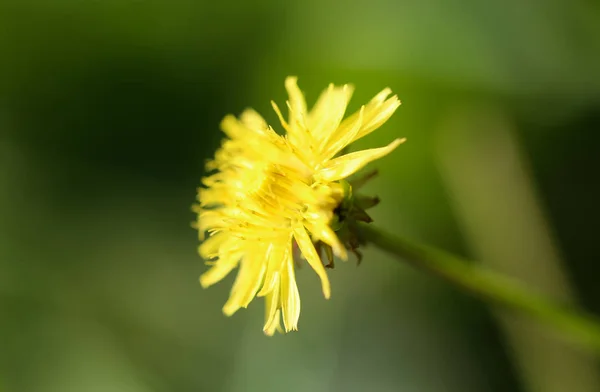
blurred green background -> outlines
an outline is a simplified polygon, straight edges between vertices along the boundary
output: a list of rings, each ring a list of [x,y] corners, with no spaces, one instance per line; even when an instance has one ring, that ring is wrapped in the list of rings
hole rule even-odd
[[[323,300],[317,276],[307,267],[297,273],[303,306],[299,332],[268,338],[262,334],[263,308],[262,299],[228,319],[220,313],[233,277],[209,290],[201,290],[197,278],[206,268],[196,253],[197,234],[189,227],[194,218],[190,209],[206,161],[220,141],[219,122],[224,115],[252,106],[276,124],[269,100],[285,103],[284,77],[296,74],[310,104],[328,83],[353,83],[357,88],[349,111],[353,111],[388,85],[404,103],[384,128],[356,144],[363,148],[383,145],[400,136],[409,141],[375,165],[382,173],[366,189],[384,200],[372,213],[378,226],[484,262],[562,300],[575,301],[600,314],[600,293],[597,243],[600,190],[600,5],[591,0],[425,1],[250,1],[0,0],[0,391],[124,391],[600,391],[597,362],[581,349],[567,345],[545,327],[489,307],[374,250],[367,250],[362,265],[339,263],[331,273],[332,299]]]

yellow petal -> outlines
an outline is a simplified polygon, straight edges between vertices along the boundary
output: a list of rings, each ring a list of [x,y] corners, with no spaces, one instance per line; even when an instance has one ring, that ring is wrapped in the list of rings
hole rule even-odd
[[[249,128],[251,129],[262,130],[267,129],[268,127],[267,123],[259,113],[252,109],[247,109],[241,114],[240,118],[241,122]]]
[[[355,141],[367,135],[375,130],[391,117],[391,116],[400,105],[399,99],[395,95],[388,99],[385,98],[392,92],[388,87],[375,96],[364,108],[363,119],[361,128],[350,142]],[[344,119],[330,140],[336,140],[349,131],[359,115],[359,111]]]
[[[315,174],[315,179],[318,181],[335,181],[346,178],[360,169],[372,161],[380,158],[388,154],[392,151],[407,139],[397,139],[385,147],[365,150],[344,155],[327,162],[321,170]]]
[[[243,138],[247,133],[247,129],[232,115],[226,115],[221,122],[220,127],[227,136],[231,139]]]
[[[287,238],[288,245],[281,246],[277,243],[275,241],[269,245],[269,247],[266,258],[267,268],[262,288],[258,293],[257,296],[262,297],[272,292],[275,288],[280,278],[280,272],[284,263],[291,262],[291,252],[287,250],[291,245],[291,238]]]
[[[290,114],[290,118],[287,131],[287,136],[293,146],[297,148],[300,156],[304,157],[313,150],[313,143],[312,136],[306,128],[304,114],[297,114],[292,107],[291,103],[288,101],[286,102]]]
[[[396,110],[401,104],[400,100],[395,96],[394,96],[384,102],[379,106],[371,111],[369,118],[363,122],[363,126],[356,136],[353,141],[357,140],[367,135],[372,132],[378,128],[390,118]]]
[[[216,233],[205,240],[198,248],[199,254],[202,258],[206,259],[210,259],[216,257],[219,249],[228,238],[228,236],[223,233]]]
[[[276,329],[280,329],[280,310],[279,312],[280,304],[280,280],[277,278],[274,288],[270,293],[266,295],[265,300],[265,322],[263,330],[267,335],[272,336]]]
[[[307,127],[319,145],[323,141],[329,139],[330,135],[337,129],[344,116],[348,103],[351,98],[354,88],[350,85],[346,85],[339,87],[335,87],[332,83],[328,88],[322,92],[319,98],[313,108],[308,115],[307,120]]]
[[[223,308],[223,312],[229,316],[236,312],[241,307],[246,307],[254,297],[255,294],[262,281],[266,265],[261,258],[265,255],[259,251],[261,250],[248,251],[241,263],[241,267],[235,281],[229,298]]]
[[[283,332],[280,322],[280,311],[278,308],[272,320],[269,324],[265,324],[263,330],[266,336],[273,336],[276,331]]]
[[[298,320],[300,315],[300,298],[295,278],[293,263],[289,262],[284,267],[281,278],[281,303],[282,313],[285,330],[287,332],[297,329]]]
[[[348,129],[342,133],[334,135],[325,143],[321,155],[322,162],[326,162],[334,156],[341,150],[353,141],[362,127],[363,121],[364,105],[360,110],[358,116],[354,122],[349,124]]]
[[[225,223],[225,217],[220,211],[214,210],[204,210],[199,216],[198,225],[200,230],[204,231],[212,229],[221,228]]]
[[[221,280],[235,268],[238,264],[243,253],[238,252],[230,254],[226,257],[221,258],[206,272],[200,276],[200,284],[205,288]]]
[[[288,132],[289,132],[289,126],[287,122],[284,118],[277,104],[273,101],[271,101],[271,104],[273,109],[278,117],[278,118],[284,129]]]
[[[231,290],[230,295],[222,310],[225,315],[230,316],[234,313],[241,307],[239,301],[239,294],[237,294],[240,290],[241,286],[248,284],[248,278],[251,270],[250,265],[246,260],[242,260],[233,285]]]
[[[240,297],[240,307],[246,308],[249,304],[254,298],[259,288],[262,283],[263,278],[266,268],[266,263],[254,261],[259,265],[255,267],[255,275],[252,275],[249,285],[245,289],[245,290]]]
[[[288,93],[291,112],[291,115],[289,121],[290,124],[303,122],[303,118],[305,118],[307,112],[305,99],[303,94],[299,88],[297,84],[297,77],[288,76],[285,81],[285,86]]]
[[[294,229],[294,237],[302,254],[310,265],[315,271],[320,278],[322,286],[322,290],[325,298],[329,298],[331,294],[330,282],[322,262],[307,232],[303,225],[299,224]]]
[[[311,234],[328,245],[331,246],[336,256],[341,258],[345,260],[347,259],[347,254],[346,250],[335,233],[328,224],[324,222],[321,224],[310,224],[309,229]]]

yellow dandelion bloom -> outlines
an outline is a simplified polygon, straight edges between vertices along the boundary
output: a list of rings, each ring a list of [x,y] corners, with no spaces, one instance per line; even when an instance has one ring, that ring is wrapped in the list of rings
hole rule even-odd
[[[289,118],[285,120],[276,104],[271,102],[285,131],[285,136],[278,135],[257,112],[248,109],[239,118],[229,115],[222,120],[221,127],[227,137],[213,159],[207,163],[207,170],[215,173],[202,179],[203,186],[198,190],[197,222],[201,243],[198,253],[213,266],[200,277],[201,286],[207,287],[219,281],[235,268],[239,268],[230,296],[223,308],[225,315],[231,315],[242,307],[246,308],[255,296],[266,298],[265,334],[271,335],[280,328],[281,317],[286,332],[296,330],[300,313],[300,299],[295,277],[293,242],[297,244],[301,253],[320,278],[324,297],[330,298],[330,283],[322,261],[314,246],[317,240],[329,245],[338,257],[347,259],[346,249],[330,226],[336,208],[345,196],[340,182],[372,161],[387,155],[404,140],[397,139],[385,147],[365,150],[337,156],[344,147],[370,133],[387,121],[401,103],[396,96],[388,97],[392,91],[386,88],[353,115],[343,119],[353,88],[349,85],[338,87],[332,84],[322,93],[312,110],[308,111],[303,93],[299,90],[296,77],[288,77],[284,83],[289,96],[288,106]]]

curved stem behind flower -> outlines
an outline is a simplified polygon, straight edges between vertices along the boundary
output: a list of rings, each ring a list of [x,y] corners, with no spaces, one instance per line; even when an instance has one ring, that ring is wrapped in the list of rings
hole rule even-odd
[[[565,337],[591,350],[600,356],[600,319],[580,309],[555,302],[548,298],[531,290],[521,283],[515,280],[443,251],[387,233],[370,225],[364,224],[358,224],[358,230],[361,240],[405,260],[414,267],[436,275],[465,291],[471,294],[511,309],[517,310],[555,328],[563,333]]]

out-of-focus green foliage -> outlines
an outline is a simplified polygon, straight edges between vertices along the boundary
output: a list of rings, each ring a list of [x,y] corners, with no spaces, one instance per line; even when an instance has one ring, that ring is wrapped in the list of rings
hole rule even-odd
[[[483,305],[374,251],[367,251],[362,265],[337,263],[331,274],[332,300],[322,299],[317,278],[307,267],[298,272],[303,310],[299,332],[267,339],[261,332],[263,309],[258,301],[229,319],[220,313],[232,280],[203,291],[196,280],[205,267],[196,254],[197,234],[188,226],[194,217],[190,210],[205,162],[219,142],[218,124],[223,116],[252,106],[276,125],[269,101],[285,102],[284,77],[293,73],[312,102],[329,82],[356,84],[352,110],[389,85],[404,103],[383,129],[359,142],[360,147],[382,145],[400,136],[409,138],[395,153],[377,163],[382,174],[366,188],[384,200],[371,214],[380,226],[490,263],[558,295],[578,298],[592,310],[600,312],[595,223],[600,220],[597,146],[600,139],[600,7],[589,1],[478,2],[473,0],[414,2],[383,0],[342,2],[253,0],[249,1],[0,1],[0,387],[5,391],[458,391],[492,391],[561,390],[595,391],[596,363],[555,345],[552,337],[542,334],[533,347],[526,336],[539,336],[538,330],[506,315],[493,314]]]

